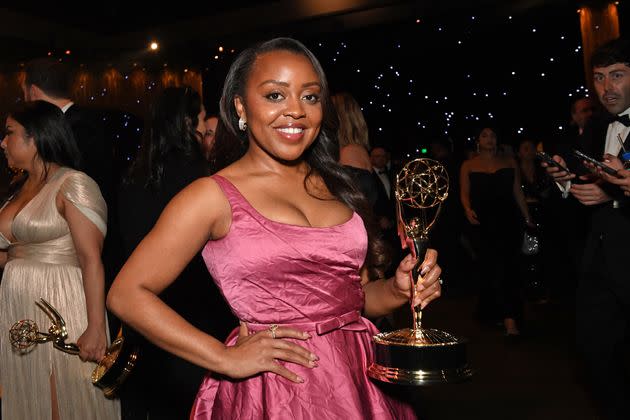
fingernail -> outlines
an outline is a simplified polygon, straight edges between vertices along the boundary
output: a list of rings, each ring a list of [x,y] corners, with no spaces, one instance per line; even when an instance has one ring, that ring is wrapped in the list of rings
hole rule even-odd
[[[311,335],[309,333],[305,332],[303,332],[303,336],[306,338],[311,338]]]
[[[303,383],[304,381],[305,380],[301,377],[299,376],[298,375],[296,379],[298,383]]]
[[[319,360],[319,357],[316,355],[312,353],[310,355],[310,359],[314,361]]]
[[[424,266],[421,270],[420,274],[423,276],[431,269],[427,266]]]

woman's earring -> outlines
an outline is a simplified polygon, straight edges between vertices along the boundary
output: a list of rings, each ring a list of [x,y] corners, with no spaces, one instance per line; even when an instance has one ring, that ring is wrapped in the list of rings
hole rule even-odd
[[[247,124],[245,120],[241,117],[239,117],[238,125],[240,130],[242,131],[246,131],[247,127]]]

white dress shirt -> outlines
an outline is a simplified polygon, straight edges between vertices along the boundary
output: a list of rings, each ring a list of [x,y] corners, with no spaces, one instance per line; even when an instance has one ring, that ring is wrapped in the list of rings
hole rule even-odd
[[[630,127],[627,127],[620,122],[614,121],[608,126],[604,153],[608,153],[612,155],[617,156],[621,148],[622,144],[630,132]],[[618,115],[630,115],[630,109],[629,109]]]
[[[606,153],[617,156],[621,150],[622,145],[626,138],[630,133],[630,127],[627,127],[619,121],[613,121],[608,125],[606,137],[605,147],[602,155]],[[571,181],[563,183],[558,182],[556,183],[562,192],[563,197],[566,198],[571,187]],[[623,112],[618,116],[625,115],[630,115],[630,107]],[[592,156],[596,159],[601,159],[601,156]],[[613,206],[617,207],[616,201]]]
[[[71,101],[69,102],[61,108],[62,112],[65,114],[68,109],[75,103]]]

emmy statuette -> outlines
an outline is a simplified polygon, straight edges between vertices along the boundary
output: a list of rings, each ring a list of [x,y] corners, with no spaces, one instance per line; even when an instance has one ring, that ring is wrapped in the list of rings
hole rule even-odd
[[[416,292],[416,284],[420,276],[420,269],[428,244],[428,235],[438,216],[443,202],[448,197],[449,179],[445,169],[438,161],[422,158],[408,162],[397,175],[395,191],[400,241],[410,247],[411,254],[419,260],[410,274],[412,295],[410,301],[413,320],[413,327],[378,334],[374,337],[375,347],[375,361],[368,369],[368,376],[387,383],[411,385],[426,385],[461,382],[470,378],[473,373],[467,362],[466,353],[466,342],[446,332],[422,327],[422,313],[420,306],[414,307],[413,303]]]
[[[23,354],[28,353],[35,345],[51,341],[54,348],[72,355],[79,355],[79,347],[74,343],[65,343],[68,336],[65,320],[53,306],[41,297],[36,304],[48,316],[52,323],[47,332],[40,332],[36,323],[28,319],[16,322],[10,329],[10,343],[15,350]],[[124,339],[120,334],[107,350],[105,355],[93,371],[91,377],[92,383],[103,390],[104,395],[108,398],[114,398],[118,390],[135,365],[138,357],[138,347],[131,345],[125,345]]]

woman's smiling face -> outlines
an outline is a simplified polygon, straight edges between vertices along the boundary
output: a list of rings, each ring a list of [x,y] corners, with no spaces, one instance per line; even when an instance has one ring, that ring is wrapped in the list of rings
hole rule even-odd
[[[253,65],[247,81],[244,98],[236,97],[235,106],[239,116],[247,122],[250,139],[250,148],[257,148],[276,159],[287,161],[294,161],[300,158],[319,134],[323,115],[320,97],[322,89],[321,82],[311,62],[306,56],[283,50],[276,50],[259,55]]]

